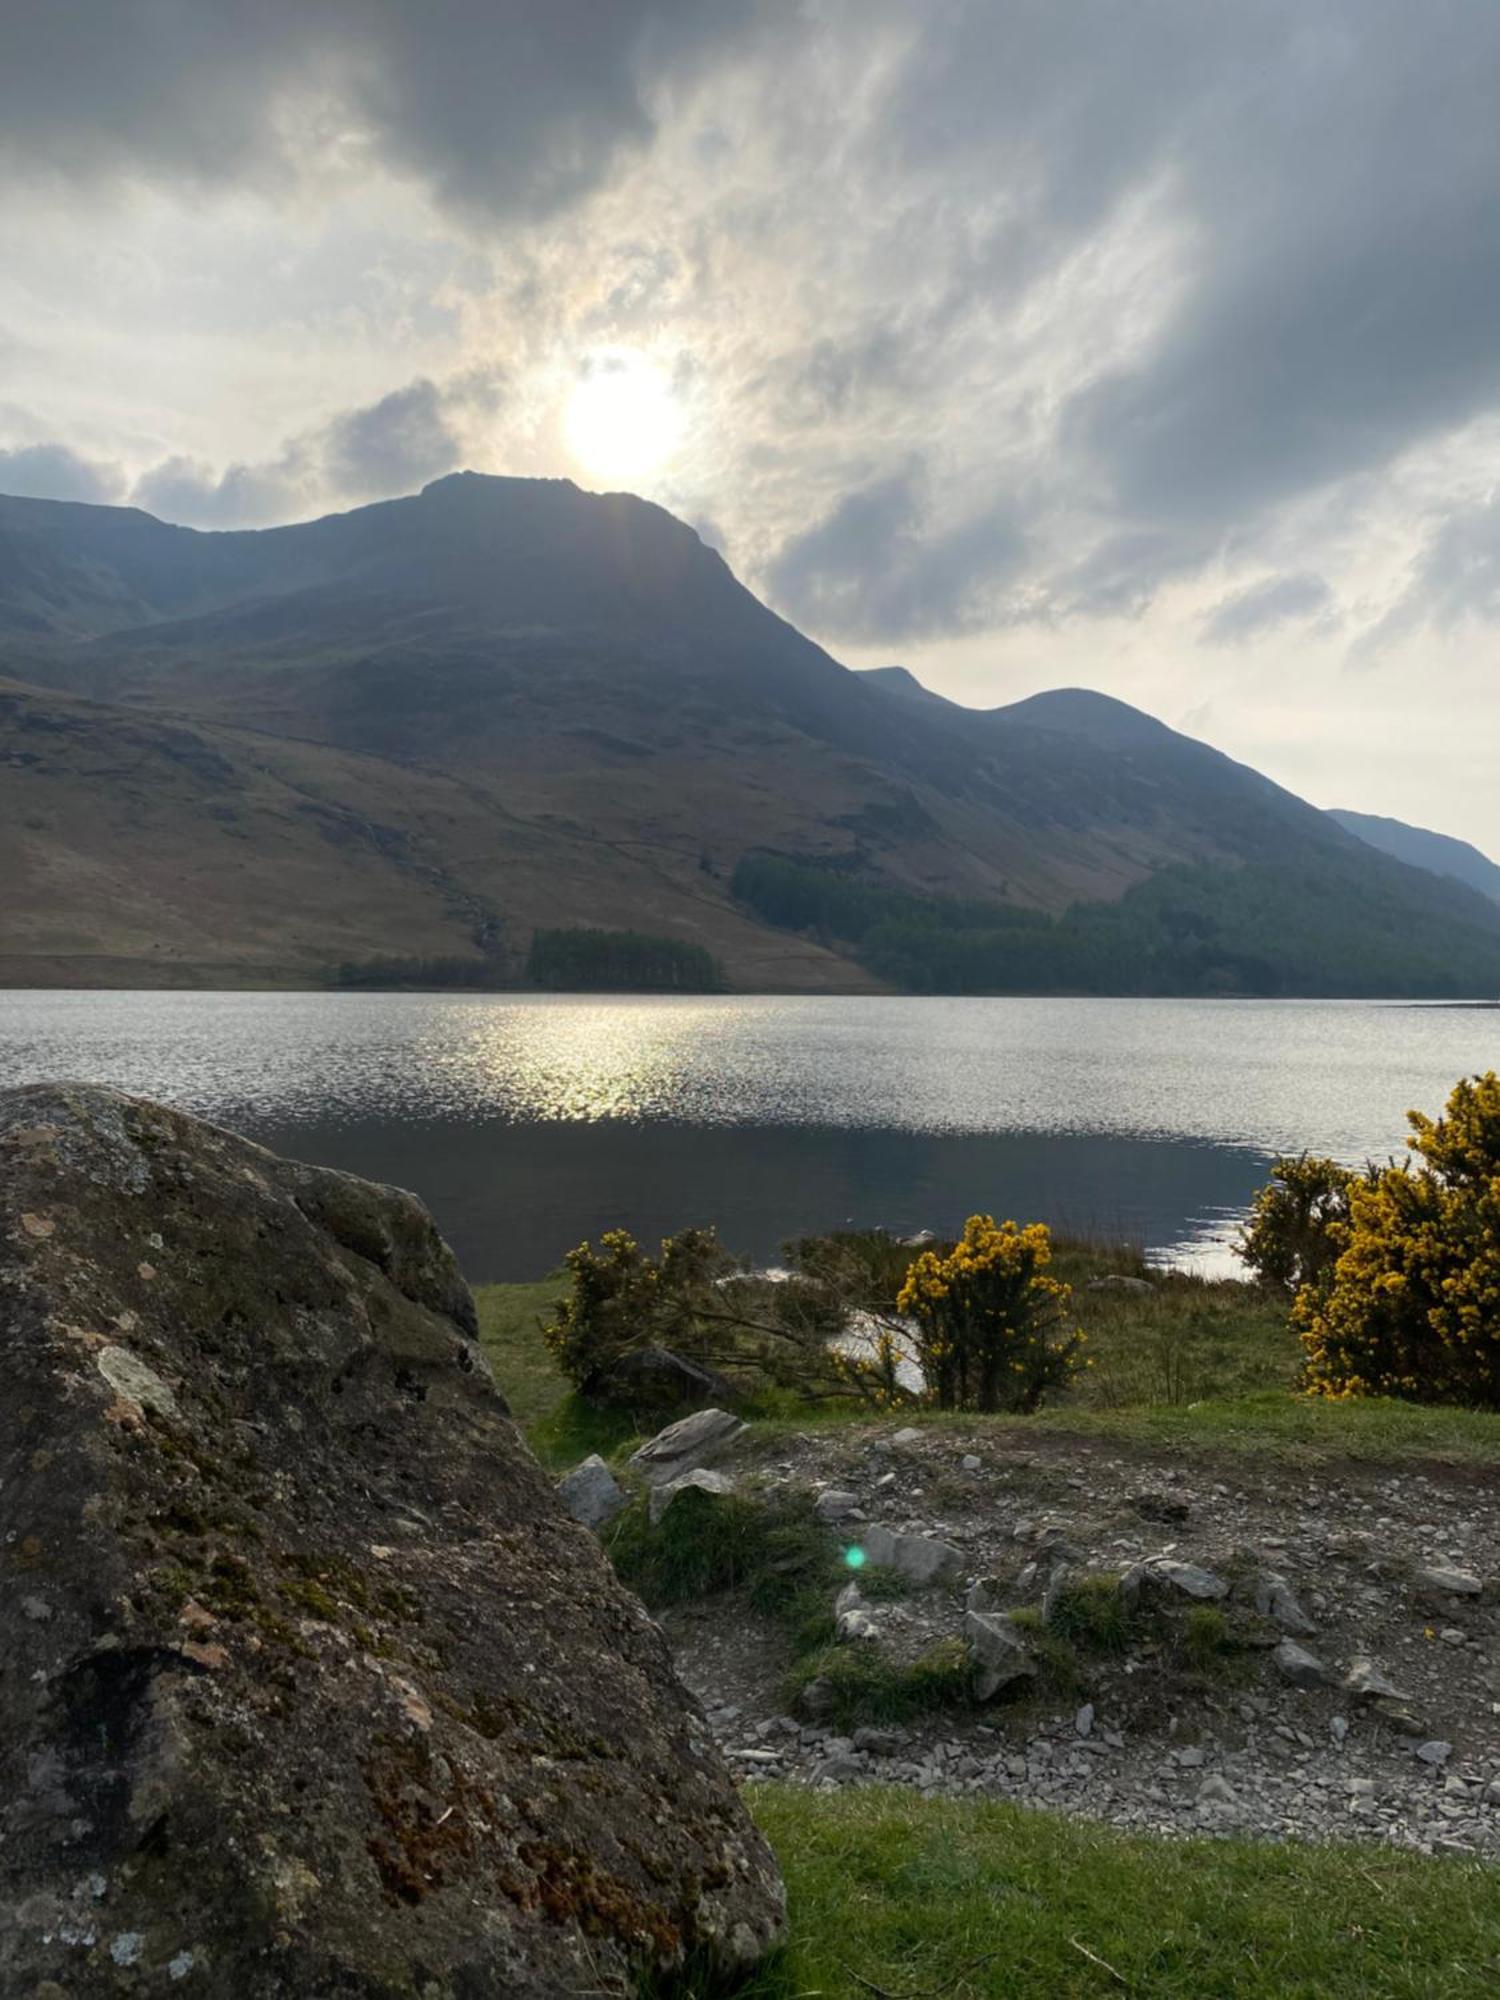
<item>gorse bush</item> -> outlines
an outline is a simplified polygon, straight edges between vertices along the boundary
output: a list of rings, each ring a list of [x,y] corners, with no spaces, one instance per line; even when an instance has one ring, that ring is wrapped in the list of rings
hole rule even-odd
[[[699,1313],[718,1280],[735,1266],[711,1229],[688,1229],[663,1241],[659,1258],[648,1257],[626,1230],[606,1232],[597,1251],[587,1242],[569,1252],[565,1261],[572,1278],[572,1295],[558,1302],[555,1319],[544,1328],[544,1337],[559,1366],[585,1395],[596,1393],[611,1366],[629,1352],[656,1345],[698,1359],[706,1346]]]
[[[1258,1195],[1238,1245],[1242,1258],[1261,1282],[1294,1298],[1305,1286],[1327,1283],[1343,1247],[1349,1217],[1351,1188],[1358,1182],[1374,1179],[1374,1168],[1362,1175],[1332,1160],[1305,1154],[1275,1162],[1269,1183]]]
[[[1044,1225],[996,1224],[990,1216],[970,1216],[960,1241],[950,1252],[926,1251],[912,1263],[897,1306],[914,1323],[918,1358],[931,1394],[941,1407],[988,1411],[1034,1411],[1049,1391],[1066,1383],[1077,1366],[1083,1337],[1070,1323],[1071,1288],[1046,1275],[1051,1258],[1050,1233]]]
[[[1489,1073],[1456,1085],[1442,1119],[1408,1114],[1415,1133],[1409,1144],[1421,1164],[1395,1166],[1355,1179],[1348,1188],[1348,1218],[1334,1231],[1339,1253],[1327,1282],[1305,1284],[1293,1306],[1293,1324],[1304,1343],[1308,1387],[1329,1397],[1388,1396],[1490,1409],[1500,1408],[1500,1077]]]

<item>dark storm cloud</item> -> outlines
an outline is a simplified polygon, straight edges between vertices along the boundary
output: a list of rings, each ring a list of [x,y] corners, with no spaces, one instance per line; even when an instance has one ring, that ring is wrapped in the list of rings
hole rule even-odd
[[[327,505],[359,502],[409,493],[461,465],[464,455],[461,419],[494,412],[501,393],[497,375],[472,370],[441,384],[422,378],[362,408],[341,413],[326,424],[286,441],[272,458],[253,463],[236,463],[221,472],[186,456],[172,456],[141,476],[132,495],[134,504],[171,521],[204,526],[255,526],[276,522]]]
[[[977,628],[992,619],[997,590],[1016,570],[1023,542],[1005,509],[996,502],[945,523],[930,520],[928,510],[929,480],[921,460],[913,458],[893,473],[850,493],[818,524],[785,544],[766,579],[774,601],[816,630],[836,631],[855,639],[917,640]]]
[[[87,459],[62,443],[47,442],[0,450],[0,493],[23,497],[104,504],[117,500],[124,488],[124,477],[118,465]]]
[[[385,164],[417,175],[453,206],[480,217],[545,213],[596,185],[623,149],[646,142],[654,129],[648,91],[739,31],[746,10],[723,0],[365,0],[21,0],[0,10],[0,151],[13,171],[76,177],[118,173],[197,178],[207,182],[295,180],[310,152],[349,137],[371,143]]]
[[[1325,610],[1331,602],[1331,592],[1325,579],[1312,571],[1270,577],[1223,599],[1204,619],[1203,635],[1211,644],[1237,645],[1293,620],[1308,619]]]

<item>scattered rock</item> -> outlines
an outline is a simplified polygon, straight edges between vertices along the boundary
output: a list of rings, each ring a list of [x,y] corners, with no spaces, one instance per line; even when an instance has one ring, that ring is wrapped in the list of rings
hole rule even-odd
[[[858,1507],[858,1496],[854,1493],[839,1489],[826,1489],[817,1495],[814,1501],[814,1511],[818,1518],[829,1523],[835,1523],[844,1519]]]
[[[1263,1571],[1254,1576],[1251,1594],[1256,1614],[1270,1619],[1285,1632],[1298,1639],[1316,1635],[1317,1627],[1304,1611],[1285,1578],[1275,1572]]]
[[[888,1442],[891,1447],[904,1449],[922,1443],[925,1435],[921,1427],[904,1427],[889,1438]]]
[[[570,1518],[509,1418],[476,1343],[473,1301],[428,1214],[410,1195],[278,1158],[219,1129],[105,1089],[60,1085],[0,1093],[0,1455],[10,1560],[55,1616],[0,1620],[0,1993],[106,1996],[184,1989],[225,1995],[499,1993],[529,2000],[585,1989],[625,1991],[701,1956],[725,1985],[758,1962],[781,1937],[783,1896],[773,1858],[743,1810],[700,1712],[677,1681],[663,1636]],[[218,1668],[186,1655],[180,1616],[190,1601],[217,1620]],[[143,1403],[139,1372],[107,1378],[94,1359],[109,1344],[129,1351],[172,1397]],[[77,1892],[88,1896],[91,1956],[69,1943]],[[67,1227],[41,1239],[18,1228],[22,1212],[66,1216]]]
[[[658,1522],[678,1499],[695,1491],[711,1499],[726,1497],[734,1492],[734,1482],[728,1475],[706,1468],[696,1468],[662,1485],[651,1487],[648,1498],[648,1516],[653,1523]]]
[[[981,1470],[983,1461],[977,1454],[969,1453],[963,1456],[961,1460],[961,1468],[966,1472],[973,1473]]]
[[[1370,1659],[1361,1657],[1352,1661],[1344,1681],[1344,1688],[1359,1699],[1368,1700],[1385,1699],[1401,1703],[1408,1699]]]
[[[1237,1795],[1227,1779],[1221,1773],[1211,1773],[1200,1785],[1197,1794],[1198,1804],[1217,1804],[1232,1805],[1237,1803]]]
[[[1272,1655],[1273,1662],[1284,1679],[1294,1686],[1305,1689],[1312,1689],[1325,1685],[1329,1678],[1327,1670],[1320,1660],[1288,1637],[1283,1639],[1276,1647]]]
[[[1414,1753],[1419,1760],[1435,1768],[1442,1766],[1451,1756],[1453,1747],[1451,1743],[1437,1739],[1431,1739],[1418,1744]]]
[[[594,1454],[584,1460],[557,1483],[557,1494],[563,1505],[576,1521],[592,1530],[604,1525],[628,1503],[628,1495],[615,1479],[601,1456]]]
[[[898,1533],[878,1524],[871,1524],[863,1530],[860,1543],[868,1562],[892,1568],[911,1582],[922,1585],[953,1579],[962,1572],[964,1565],[963,1553],[953,1545],[932,1537]]]
[[[963,1632],[976,1660],[975,1694],[980,1701],[988,1701],[1001,1688],[1021,1679],[1034,1676],[1035,1667],[1021,1634],[1004,1614],[969,1611],[964,1615]]]
[[[1121,1578],[1121,1590],[1129,1603],[1155,1585],[1202,1602],[1221,1600],[1229,1595],[1229,1585],[1221,1578],[1199,1565],[1158,1555],[1137,1564]]]
[[[1417,1589],[1434,1596],[1477,1597],[1483,1593],[1483,1582],[1477,1575],[1454,1568],[1436,1566],[1417,1569],[1412,1581]]]
[[[1077,1710],[1074,1719],[1074,1727],[1077,1735],[1081,1738],[1087,1738],[1091,1735],[1095,1718],[1095,1709],[1093,1703],[1086,1703]]]
[[[741,1419],[717,1407],[694,1412],[661,1430],[632,1456],[629,1464],[653,1486],[665,1485],[720,1455],[747,1427]]]
[[[1185,1497],[1156,1491],[1146,1491],[1134,1496],[1131,1503],[1134,1511],[1144,1519],[1167,1525],[1179,1525],[1187,1522],[1191,1514],[1191,1505]]]

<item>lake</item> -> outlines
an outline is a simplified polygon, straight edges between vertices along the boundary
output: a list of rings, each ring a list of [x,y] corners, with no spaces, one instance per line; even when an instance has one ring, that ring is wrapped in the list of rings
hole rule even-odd
[[[1401,1150],[1408,1106],[1437,1110],[1459,1075],[1500,1065],[1500,1010],[1392,1003],[1049,999],[33,992],[0,990],[0,1085],[64,1076],[109,1082],[235,1126],[280,1151],[415,1189],[429,1204],[475,1282],[540,1276],[578,1240],[619,1224],[647,1241],[690,1223],[716,1223],[732,1248],[769,1262],[787,1235],[851,1223],[949,1230],[975,1209],[1132,1238],[1162,1257],[1224,1270],[1233,1229],[1275,1154],[1308,1149],[1357,1163]]]

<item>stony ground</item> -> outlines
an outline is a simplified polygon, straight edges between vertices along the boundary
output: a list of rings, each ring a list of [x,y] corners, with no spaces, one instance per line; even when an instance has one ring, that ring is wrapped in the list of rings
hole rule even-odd
[[[1025,1439],[935,1427],[904,1433],[896,1426],[743,1441],[716,1463],[744,1489],[792,1483],[829,1496],[856,1545],[872,1524],[943,1541],[958,1552],[950,1578],[871,1607],[884,1643],[906,1658],[928,1641],[963,1632],[967,1596],[978,1578],[999,1608],[1040,1607],[1056,1573],[1122,1572],[1153,1556],[1194,1564],[1231,1584],[1236,1605],[1265,1574],[1282,1577],[1295,1606],[1283,1621],[1240,1619],[1258,1641],[1197,1671],[1136,1640],[1118,1656],[1082,1659],[1083,1685],[1043,1692],[1024,1683],[983,1708],[948,1709],[904,1726],[839,1730],[786,1712],[787,1640],[778,1629],[722,1598],[663,1616],[679,1665],[738,1771],[824,1787],[895,1782],[931,1796],[980,1793],[1137,1828],[1387,1841],[1428,1852],[1500,1853],[1500,1493],[1491,1475],[1471,1468],[1268,1463],[1242,1457],[1197,1458],[1051,1435]],[[1275,1650],[1288,1623],[1322,1677]],[[1384,1697],[1350,1687],[1350,1675],[1383,1677]],[[1426,1582],[1431,1569],[1460,1575]]]

